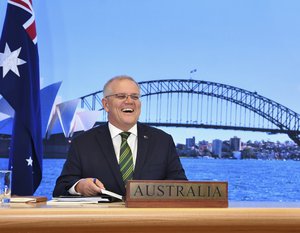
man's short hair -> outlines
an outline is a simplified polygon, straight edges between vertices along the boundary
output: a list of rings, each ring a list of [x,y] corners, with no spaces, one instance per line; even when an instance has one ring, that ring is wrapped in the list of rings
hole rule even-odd
[[[128,80],[132,81],[136,84],[139,89],[140,89],[140,87],[138,83],[130,76],[126,75],[120,75],[116,76],[112,78],[106,82],[103,88],[103,97],[107,96],[108,93],[107,92],[111,83],[117,80]]]

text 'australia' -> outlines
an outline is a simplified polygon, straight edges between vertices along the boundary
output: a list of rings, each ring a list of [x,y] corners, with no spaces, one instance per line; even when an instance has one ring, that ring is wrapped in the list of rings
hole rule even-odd
[[[227,198],[226,186],[221,184],[217,185],[203,184],[153,184],[141,184],[135,185],[131,187],[130,194],[131,198],[146,198],[177,199],[220,199]]]

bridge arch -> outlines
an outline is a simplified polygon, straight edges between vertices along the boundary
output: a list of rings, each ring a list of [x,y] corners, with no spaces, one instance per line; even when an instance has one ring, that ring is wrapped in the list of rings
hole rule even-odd
[[[151,125],[160,126],[182,127],[205,128],[227,129],[253,131],[273,133],[285,133],[295,142],[300,146],[300,115],[288,108],[255,92],[224,84],[200,80],[172,79],[166,79],[164,80],[155,80],[139,82],[143,104],[142,121]],[[101,103],[102,90],[86,96],[81,97],[82,106],[92,110],[98,109],[103,110]],[[205,121],[202,114],[206,114]],[[107,116],[104,112],[103,117]],[[156,119],[152,119],[154,115]]]

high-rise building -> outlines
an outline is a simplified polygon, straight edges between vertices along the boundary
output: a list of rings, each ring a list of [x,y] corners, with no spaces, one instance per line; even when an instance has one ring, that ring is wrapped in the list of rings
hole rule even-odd
[[[231,138],[230,141],[230,149],[233,151],[240,151],[241,149],[241,139],[235,136],[236,137]]]
[[[191,148],[195,146],[195,137],[191,138],[186,138],[186,146],[187,148]]]
[[[213,154],[218,156],[220,159],[222,156],[222,144],[223,144],[222,140],[218,139],[214,139],[216,140],[213,140],[212,145],[212,152]]]

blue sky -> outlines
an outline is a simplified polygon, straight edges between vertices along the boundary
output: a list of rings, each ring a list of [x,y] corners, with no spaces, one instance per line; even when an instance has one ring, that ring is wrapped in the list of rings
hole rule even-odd
[[[64,102],[102,89],[105,82],[114,75],[128,74],[140,81],[175,78],[180,79],[190,78],[190,70],[197,69],[191,78],[195,79],[218,82],[235,86],[258,93],[300,113],[300,2],[296,0],[151,0],[63,0],[59,1],[47,0],[33,0],[36,16],[42,85],[45,86],[58,81],[63,81],[59,94]],[[191,129],[188,136],[195,136],[197,140],[218,138],[227,139],[233,136],[238,136],[245,140],[278,140],[283,141],[289,138],[284,135],[269,135],[261,133],[199,129]],[[185,142],[186,135],[182,135],[182,129],[163,129],[172,134],[176,142]],[[2,0],[0,4],[0,25],[3,25],[6,6],[6,1]]]

